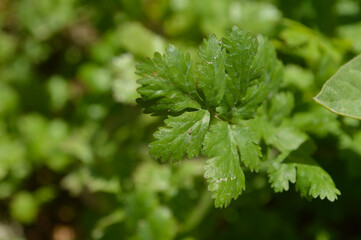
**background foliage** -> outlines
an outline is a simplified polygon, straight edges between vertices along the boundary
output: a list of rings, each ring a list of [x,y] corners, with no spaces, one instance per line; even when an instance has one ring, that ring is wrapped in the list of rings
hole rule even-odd
[[[177,239],[191,240],[196,239],[360,239],[361,193],[361,134],[360,121],[331,114],[312,100],[324,83],[345,62],[361,52],[361,3],[356,0],[266,0],[262,1],[218,0],[112,0],[104,1],[65,0],[59,1],[37,0],[0,0],[0,239],[154,239],[158,240]],[[305,148],[332,177],[342,195],[333,203],[316,199],[311,201],[299,197],[292,186],[288,192],[276,193],[269,187],[266,171],[256,174],[245,172],[248,183],[245,192],[226,209],[215,209],[203,178],[204,158],[174,164],[162,164],[149,157],[148,144],[154,139],[152,135],[163,119],[143,114],[134,101],[138,97],[134,63],[158,51],[163,52],[169,42],[195,56],[201,40],[212,32],[221,38],[234,24],[247,31],[268,36],[285,66],[284,79],[280,87],[285,93],[274,105],[273,111],[280,114],[275,124],[285,121],[310,135],[312,139]]]

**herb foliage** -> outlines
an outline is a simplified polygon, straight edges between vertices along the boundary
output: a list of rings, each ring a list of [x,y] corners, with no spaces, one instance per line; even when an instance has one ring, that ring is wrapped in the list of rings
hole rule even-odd
[[[208,157],[204,175],[208,182],[208,188],[212,193],[216,207],[226,207],[246,189],[245,170],[258,172],[261,168],[265,168],[269,175],[271,185],[277,192],[289,189],[289,182],[296,183],[296,189],[307,198],[327,198],[333,202],[340,193],[329,175],[306,154],[298,149],[309,137],[296,128],[280,124],[292,110],[293,97],[288,93],[277,91],[283,76],[283,65],[277,58],[275,50],[271,43],[260,35],[259,39],[248,33],[234,26],[221,41],[211,34],[199,48],[200,61],[196,63],[188,54],[170,44],[165,54],[155,53],[154,58],[146,60],[137,65],[137,73],[140,77],[138,91],[141,96],[137,101],[149,114],[167,116],[165,127],[161,127],[153,136],[157,139],[150,144],[150,154],[164,162],[168,160],[174,163],[180,161],[186,156],[190,159],[198,157],[200,153]],[[281,153],[277,156],[271,157],[270,152],[276,149]],[[261,149],[261,140],[266,143],[265,148]]]

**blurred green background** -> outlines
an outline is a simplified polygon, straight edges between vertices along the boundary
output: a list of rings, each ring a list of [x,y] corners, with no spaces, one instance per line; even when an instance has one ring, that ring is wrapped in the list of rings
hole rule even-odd
[[[359,121],[336,116],[311,101],[323,84],[343,63],[361,52],[361,2],[357,0],[142,0],[0,0],[0,240],[46,239],[63,240],[87,239],[178,240],[217,239],[361,239],[361,130]],[[215,33],[219,39],[233,24],[253,33],[266,35],[272,40],[286,69],[281,89],[292,92],[294,108],[289,117],[293,124],[311,136],[317,149],[313,156],[332,177],[343,194],[334,203],[318,200],[307,201],[299,196],[292,186],[289,192],[276,194],[270,187],[265,173],[255,174],[247,173],[247,191],[226,209],[214,209],[203,175],[204,158],[188,160],[175,165],[161,163],[149,157],[147,145],[153,140],[152,133],[160,124],[160,118],[145,115],[137,105],[135,63],[158,51],[163,52],[169,42],[197,56],[197,47],[208,34]]]

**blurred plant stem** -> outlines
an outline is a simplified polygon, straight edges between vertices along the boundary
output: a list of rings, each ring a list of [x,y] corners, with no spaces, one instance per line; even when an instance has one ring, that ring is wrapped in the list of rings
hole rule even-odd
[[[189,216],[185,222],[181,227],[180,232],[184,232],[183,233],[191,231],[199,225],[207,214],[209,210],[212,206],[213,201],[211,197],[209,192],[206,190],[203,192],[197,205],[189,215]]]

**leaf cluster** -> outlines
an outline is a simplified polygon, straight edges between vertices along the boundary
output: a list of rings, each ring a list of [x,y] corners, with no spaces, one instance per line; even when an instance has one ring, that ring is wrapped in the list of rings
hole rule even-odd
[[[153,136],[157,139],[150,144],[150,154],[154,157],[166,161],[177,162],[185,157],[192,158],[198,157],[200,153],[208,157],[204,175],[209,184],[208,188],[212,193],[216,207],[225,207],[229,205],[232,199],[236,199],[246,188],[244,170],[257,171],[261,168],[263,156],[260,145],[263,138],[270,147],[278,148],[284,155],[296,149],[308,138],[292,129],[275,127],[292,111],[293,105],[282,107],[282,103],[289,103],[293,101],[292,95],[286,94],[279,94],[271,101],[282,81],[283,71],[282,63],[277,59],[275,49],[269,41],[261,37],[257,38],[234,27],[220,40],[213,34],[208,37],[199,48],[200,61],[195,64],[189,53],[184,54],[182,50],[170,45],[165,54],[155,53],[153,60],[149,58],[137,65],[137,73],[141,78],[137,81],[141,86],[137,89],[141,97],[136,101],[145,109],[144,113],[150,113],[154,115],[169,115],[165,121],[166,127],[161,127]],[[289,169],[290,173],[284,171],[284,165],[272,165],[273,170],[269,170],[270,180],[275,190],[288,189],[288,181],[295,182],[295,168]],[[319,180],[311,177],[308,181],[301,182],[304,178],[298,177],[299,181],[296,187],[304,195],[323,198],[327,196],[332,202],[339,193],[333,184],[332,179],[325,184],[331,188],[320,194],[316,191],[307,191]],[[314,174],[312,171],[298,166],[298,176]],[[273,126],[263,119],[269,114],[274,122]],[[270,102],[271,107],[264,104]]]

